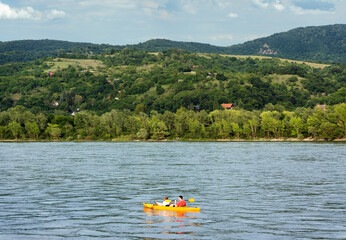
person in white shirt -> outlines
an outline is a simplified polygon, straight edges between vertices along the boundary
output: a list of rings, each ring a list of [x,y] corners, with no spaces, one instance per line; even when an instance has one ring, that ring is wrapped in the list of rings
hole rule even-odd
[[[169,206],[173,203],[170,202],[172,201],[167,198],[169,197],[165,197],[163,202],[161,203],[160,203],[156,201],[155,202],[157,205],[162,206]]]

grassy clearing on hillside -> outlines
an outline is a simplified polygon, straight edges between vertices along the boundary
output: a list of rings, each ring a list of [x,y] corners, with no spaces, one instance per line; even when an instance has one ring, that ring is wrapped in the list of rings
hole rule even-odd
[[[322,69],[331,65],[326,64],[322,64],[309,62],[301,61],[291,60],[278,58],[282,61],[286,61],[291,63],[304,64],[305,64],[313,68],[320,68]]]
[[[272,79],[272,82],[277,83],[284,84],[288,86],[296,86],[300,88],[301,90],[303,87],[303,86],[301,82],[302,79],[305,79],[296,75],[284,74],[286,75],[272,74],[268,76],[268,77]],[[296,82],[289,82],[289,79],[293,77],[295,77],[299,80]]]
[[[47,65],[50,66],[49,71],[55,71],[60,68],[60,69],[64,69],[69,67],[70,66],[77,67],[79,66],[83,68],[88,69],[89,67],[95,69],[98,67],[104,67],[104,63],[103,65],[102,61],[89,59],[72,59],[58,58],[48,62],[47,61]]]
[[[316,68],[320,68],[322,69],[331,65],[325,64],[313,63],[304,61],[290,60],[289,59],[277,58],[278,59],[281,61],[285,62],[286,61],[290,63],[305,64],[311,67]],[[240,58],[247,58],[249,57],[255,59],[271,59],[274,57],[264,56],[246,55],[229,55],[221,54],[221,56],[233,57]],[[205,55],[200,55],[203,56]]]
[[[22,96],[22,94],[18,93],[14,94],[12,94],[11,97],[13,101],[18,101]]]

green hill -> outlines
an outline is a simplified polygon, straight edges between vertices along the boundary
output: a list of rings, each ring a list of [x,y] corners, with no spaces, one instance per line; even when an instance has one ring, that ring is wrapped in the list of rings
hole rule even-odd
[[[89,54],[100,53],[115,47],[110,45],[100,44],[82,43],[45,39],[47,40],[23,40],[4,42],[0,42],[0,64],[4,64],[10,62],[25,62],[47,57],[55,57],[62,53],[78,53]]]
[[[179,42],[162,39],[150,40],[146,42],[135,45],[129,45],[129,47],[133,47],[141,50],[154,51],[163,51],[168,49],[177,48],[193,52],[206,53],[232,54],[237,55],[256,55],[278,57],[296,60],[303,60],[327,62],[346,62],[346,24],[335,24],[337,25],[317,26],[313,27],[297,28],[286,32],[274,34],[268,37],[258,39],[241,44],[235,45],[228,47],[220,47],[207,44],[188,42]]]
[[[346,136],[345,118],[346,106],[346,75],[345,64],[327,65],[288,61],[276,58],[234,56],[202,53],[193,53],[176,49],[155,53],[125,48],[121,50],[112,50],[107,54],[59,54],[66,57],[40,59],[23,63],[9,63],[0,65],[0,140],[93,140],[131,140],[196,139],[200,140],[278,138],[313,138],[330,140]],[[234,104],[231,111],[222,109],[222,103]],[[315,108],[318,103],[323,105]]]
[[[154,52],[160,52],[171,49],[180,49],[192,52],[201,53],[220,53],[218,54],[225,53],[225,54],[229,53],[228,49],[225,47],[221,47],[208,44],[192,42],[173,41],[165,39],[154,39],[152,40],[146,41],[146,42],[133,45],[127,45],[127,47],[135,48],[139,50],[144,50]]]
[[[241,44],[229,47],[229,51],[233,54],[250,55],[264,55],[281,57],[290,59],[301,60],[326,61],[327,62],[346,62],[346,24],[338,24],[334,25],[312,27],[298,28],[286,32],[274,34],[268,37],[258,39]]]
[[[23,62],[30,61],[46,57],[66,56],[66,53],[70,54],[89,55],[103,53],[113,53],[125,48],[133,48],[153,52],[160,52],[172,49],[180,49],[198,53],[213,53],[224,54],[247,55],[258,55],[285,58],[295,60],[299,60],[327,62],[346,62],[346,24],[333,25],[299,28],[291,30],[287,32],[273,34],[271,36],[228,47],[212,46],[214,45],[192,42],[184,42],[161,39],[156,39],[133,45],[115,46],[104,44],[76,43],[64,41],[50,40],[28,40],[4,42],[0,42],[0,64],[4,64],[10,62]]]
[[[221,108],[221,103],[232,103],[236,106],[249,110],[262,109],[269,104],[276,105],[282,108],[291,109],[299,107],[312,107],[318,104],[335,104],[345,102],[346,73],[344,65],[325,66],[313,65],[291,62],[273,58],[256,58],[227,56],[215,54],[200,54],[179,50],[167,50],[161,53],[151,53],[125,48],[113,54],[72,55],[68,58],[53,58],[24,63],[15,63],[0,65],[0,110],[4,111],[17,105],[21,105],[39,112],[48,112],[61,111],[67,114],[78,110],[89,110],[99,114],[115,109],[123,109],[135,110],[139,108],[147,112],[154,110],[160,112],[169,111],[173,112],[182,107],[193,110],[205,110],[209,112]]]

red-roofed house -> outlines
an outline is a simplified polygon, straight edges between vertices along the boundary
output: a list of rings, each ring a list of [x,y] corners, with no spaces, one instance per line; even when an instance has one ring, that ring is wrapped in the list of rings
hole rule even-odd
[[[227,104],[221,104],[221,106],[225,109],[232,109],[233,105],[234,104],[229,103]]]

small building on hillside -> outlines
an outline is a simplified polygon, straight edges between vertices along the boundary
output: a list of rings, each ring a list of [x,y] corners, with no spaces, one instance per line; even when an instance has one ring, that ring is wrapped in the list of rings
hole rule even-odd
[[[233,105],[232,103],[225,103],[220,105],[225,109],[230,109],[228,110],[232,109]]]
[[[194,110],[199,112],[200,110],[200,105],[194,105]]]
[[[319,104],[315,106],[318,108],[320,108],[324,110],[325,112],[327,105],[321,105]]]
[[[54,73],[53,71],[47,71],[47,76],[51,77]]]

